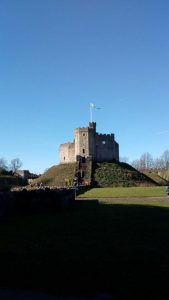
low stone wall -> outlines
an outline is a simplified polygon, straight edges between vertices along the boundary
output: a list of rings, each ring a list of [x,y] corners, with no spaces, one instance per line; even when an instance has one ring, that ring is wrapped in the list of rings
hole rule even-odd
[[[0,192],[0,217],[8,217],[17,215],[22,214],[41,213],[50,212],[55,212],[61,209],[68,208],[74,204],[75,198],[74,191],[66,189],[51,189],[47,188],[45,189],[35,189],[29,190],[25,189],[16,191],[4,192]]]
[[[23,178],[14,176],[7,176],[3,175],[5,176],[0,176],[0,191],[8,191],[10,190],[12,186],[25,186],[27,184],[27,180]]]

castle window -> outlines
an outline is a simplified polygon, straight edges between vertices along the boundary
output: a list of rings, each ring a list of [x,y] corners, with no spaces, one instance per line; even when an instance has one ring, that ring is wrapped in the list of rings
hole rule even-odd
[[[85,133],[83,133],[83,136],[85,136]]]
[[[64,159],[65,161],[65,156]]]
[[[106,143],[106,141],[102,141],[102,144],[105,145]]]
[[[85,149],[83,149],[83,155],[85,153]]]

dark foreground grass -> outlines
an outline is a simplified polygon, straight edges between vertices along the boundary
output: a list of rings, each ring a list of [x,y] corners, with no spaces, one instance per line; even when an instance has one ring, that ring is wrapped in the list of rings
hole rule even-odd
[[[77,201],[75,206],[72,210],[49,215],[30,216],[1,222],[0,231],[0,280],[1,286],[29,289],[67,294],[110,293],[114,295],[119,299],[169,299],[169,293],[169,207],[168,203],[163,203],[163,208],[150,202],[148,206],[134,203],[120,204],[106,204],[95,201]]]

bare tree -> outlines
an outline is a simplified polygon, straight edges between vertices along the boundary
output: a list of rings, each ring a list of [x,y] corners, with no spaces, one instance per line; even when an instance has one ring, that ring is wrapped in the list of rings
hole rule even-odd
[[[19,168],[20,170],[20,168],[22,165],[22,163],[20,159],[18,158],[14,158],[16,159],[12,159],[11,162],[10,169],[14,172],[16,172]]]
[[[8,165],[6,159],[4,158],[0,158],[0,168],[6,170],[8,169]]]
[[[120,162],[123,162],[128,163],[129,160],[128,157],[120,157]]]
[[[155,160],[149,152],[147,152],[143,153],[140,157],[140,159],[135,160],[131,162],[131,164],[134,168],[138,170],[153,169],[165,169],[169,168],[169,150],[165,150],[161,156],[162,157],[155,158]]]
[[[140,170],[150,169],[154,167],[154,162],[153,158],[151,154],[147,152],[146,152],[142,154],[140,158],[141,159],[134,160],[131,164],[135,169]]]
[[[163,162],[163,168],[167,168],[168,167],[169,159],[169,150],[165,150],[162,155],[161,158],[161,159]]]
[[[162,159],[161,158],[158,158],[154,159],[154,169],[162,169],[164,165],[164,163]]]
[[[137,160],[132,161],[131,164],[133,167],[134,168],[138,170],[140,169],[140,160],[137,159]]]
[[[148,152],[146,152],[140,157],[141,163],[141,168],[144,169],[149,169],[153,168],[153,166],[154,164],[152,155]]]

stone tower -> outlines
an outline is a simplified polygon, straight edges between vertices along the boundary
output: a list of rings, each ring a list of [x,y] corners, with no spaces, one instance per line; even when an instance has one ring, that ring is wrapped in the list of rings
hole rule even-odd
[[[78,128],[75,129],[75,139],[73,143],[60,144],[60,163],[66,163],[79,161],[84,162],[86,158],[90,158],[94,161],[100,162],[107,161],[111,161],[115,160],[119,161],[119,146],[115,139],[114,134],[98,134],[96,131],[96,122],[90,122],[88,127]]]
[[[83,128],[79,128],[75,129],[75,157],[79,156],[83,158],[91,157],[94,158],[95,154],[95,143],[94,143],[96,132],[96,123],[89,123],[89,127]]]

